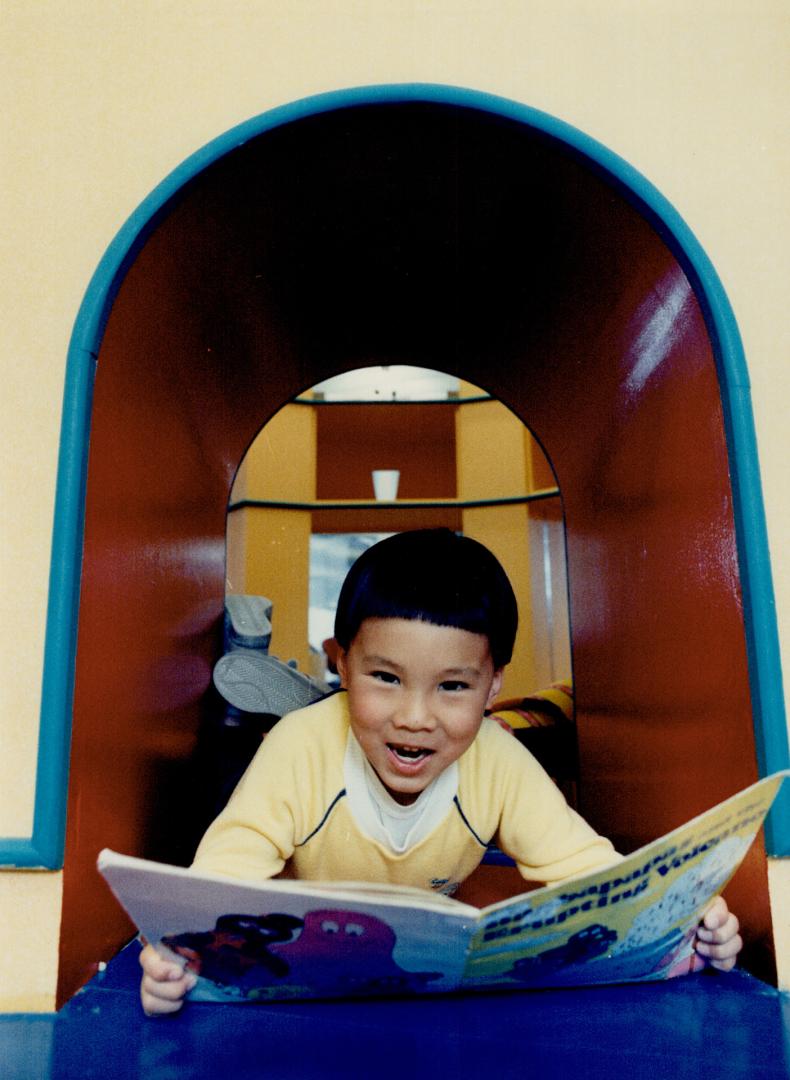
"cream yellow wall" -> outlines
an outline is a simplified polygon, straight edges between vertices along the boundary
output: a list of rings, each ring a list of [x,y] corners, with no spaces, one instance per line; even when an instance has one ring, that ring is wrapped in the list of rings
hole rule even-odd
[[[250,507],[230,513],[228,528],[229,551],[227,591],[267,596],[273,602],[271,653],[285,660],[296,659],[302,672],[312,670],[308,648],[309,546],[312,522],[310,511]],[[251,446],[234,483],[231,502],[243,499],[308,502],[316,498],[316,420],[313,408],[289,404],[269,421]]]
[[[60,873],[25,871],[0,874],[0,947],[3,963],[0,973],[0,1012],[34,1011],[39,1012],[52,1011],[58,961],[59,920],[55,915],[60,909]]]
[[[503,498],[521,495],[528,489],[529,475],[528,445],[525,440],[523,424],[497,400],[473,405],[458,410],[456,416],[457,492],[460,500]],[[495,508],[467,508],[462,513],[463,532],[487,545],[502,562],[517,595],[522,613],[530,607],[531,578],[528,539],[528,507],[523,504]],[[522,614],[512,661],[506,670],[501,694],[502,698],[518,695],[536,687],[535,662],[531,623]],[[496,455],[492,458],[491,447],[496,447]]]
[[[128,0],[123,5],[93,0],[5,0],[2,11],[3,199],[2,295],[4,420],[0,471],[3,501],[0,748],[0,833],[27,836],[31,823],[50,536],[64,361],[73,319],[97,261],[127,216],[148,192],[191,152],[251,115],[311,93],[362,84],[408,81],[440,82],[498,93],[546,111],[596,138],[640,170],[679,210],[721,274],[744,338],[753,394],[785,671],[790,669],[790,491],[785,478],[790,439],[786,416],[790,396],[788,242],[790,151],[786,122],[790,12],[786,0],[431,0],[420,3],[394,0]],[[28,941],[24,953],[4,954],[0,1000],[45,1009],[55,999],[52,946],[59,916],[58,875],[5,873],[0,894],[6,938]],[[27,933],[32,903],[42,932],[31,944]]]

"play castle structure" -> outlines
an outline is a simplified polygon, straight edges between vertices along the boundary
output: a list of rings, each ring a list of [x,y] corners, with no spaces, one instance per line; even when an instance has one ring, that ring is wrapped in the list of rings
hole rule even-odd
[[[561,122],[512,101],[445,87],[394,85],[319,96],[271,111],[229,132],[184,163],[151,194],[112,243],[85,296],[70,347],[62,433],[33,837],[6,842],[3,862],[20,867],[64,867],[58,1001],[66,1001],[129,936],[129,928],[93,867],[101,846],[161,859],[189,856],[188,766],[201,733],[226,588],[226,531],[243,532],[247,552],[257,543],[263,581],[237,577],[237,591],[275,591],[284,653],[298,642],[310,532],[386,530],[447,520],[486,541],[506,560],[523,548],[528,590],[530,509],[535,493],[554,486],[564,526],[580,808],[600,830],[633,849],[788,761],[767,548],[744,359],[730,306],[707,256],[666,201],[623,161]],[[376,404],[331,432],[331,465],[316,456],[323,404],[304,391],[341,371],[398,363],[452,372],[476,390],[443,405],[416,404],[388,421],[412,456],[443,432],[444,459],[404,507],[377,508],[351,473],[361,453],[360,477],[381,462],[352,442],[353,426],[376,433]],[[730,902],[750,929],[747,964],[768,981],[776,979],[764,848],[758,844],[735,881]],[[296,489],[285,490],[278,473],[228,514],[236,472],[261,428],[278,415],[302,470]],[[790,839],[783,802],[765,831],[770,855],[786,854]],[[326,470],[350,474],[341,499],[320,497],[315,478]],[[502,410],[502,428],[491,422],[491,403]]]

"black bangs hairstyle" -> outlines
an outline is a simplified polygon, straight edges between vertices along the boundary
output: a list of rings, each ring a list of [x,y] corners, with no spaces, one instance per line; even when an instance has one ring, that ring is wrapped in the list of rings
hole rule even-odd
[[[344,651],[349,648],[365,618],[399,618],[420,620],[434,625],[458,628],[487,636],[495,670],[505,666],[511,659],[518,622],[517,602],[509,579],[496,557],[481,543],[443,528],[410,531],[393,535],[367,549],[353,564],[342,586],[335,619],[335,638]]]

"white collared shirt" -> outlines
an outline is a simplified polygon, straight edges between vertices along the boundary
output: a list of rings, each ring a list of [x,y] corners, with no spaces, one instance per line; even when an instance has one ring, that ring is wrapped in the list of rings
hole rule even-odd
[[[349,807],[359,827],[370,837],[398,855],[406,852],[432,831],[446,815],[458,790],[458,765],[455,761],[429,784],[410,805],[402,805],[391,796],[368,761],[352,730],[349,728],[344,764],[344,777]]]

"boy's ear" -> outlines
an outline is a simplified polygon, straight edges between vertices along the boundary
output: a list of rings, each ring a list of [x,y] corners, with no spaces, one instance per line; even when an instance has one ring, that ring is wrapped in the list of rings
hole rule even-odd
[[[491,686],[486,703],[486,708],[490,708],[494,703],[500,693],[502,685],[504,672],[504,668],[500,668],[495,670]]]
[[[340,678],[341,688],[347,688],[347,656],[346,652],[342,647],[338,647],[336,662],[337,671]]]

